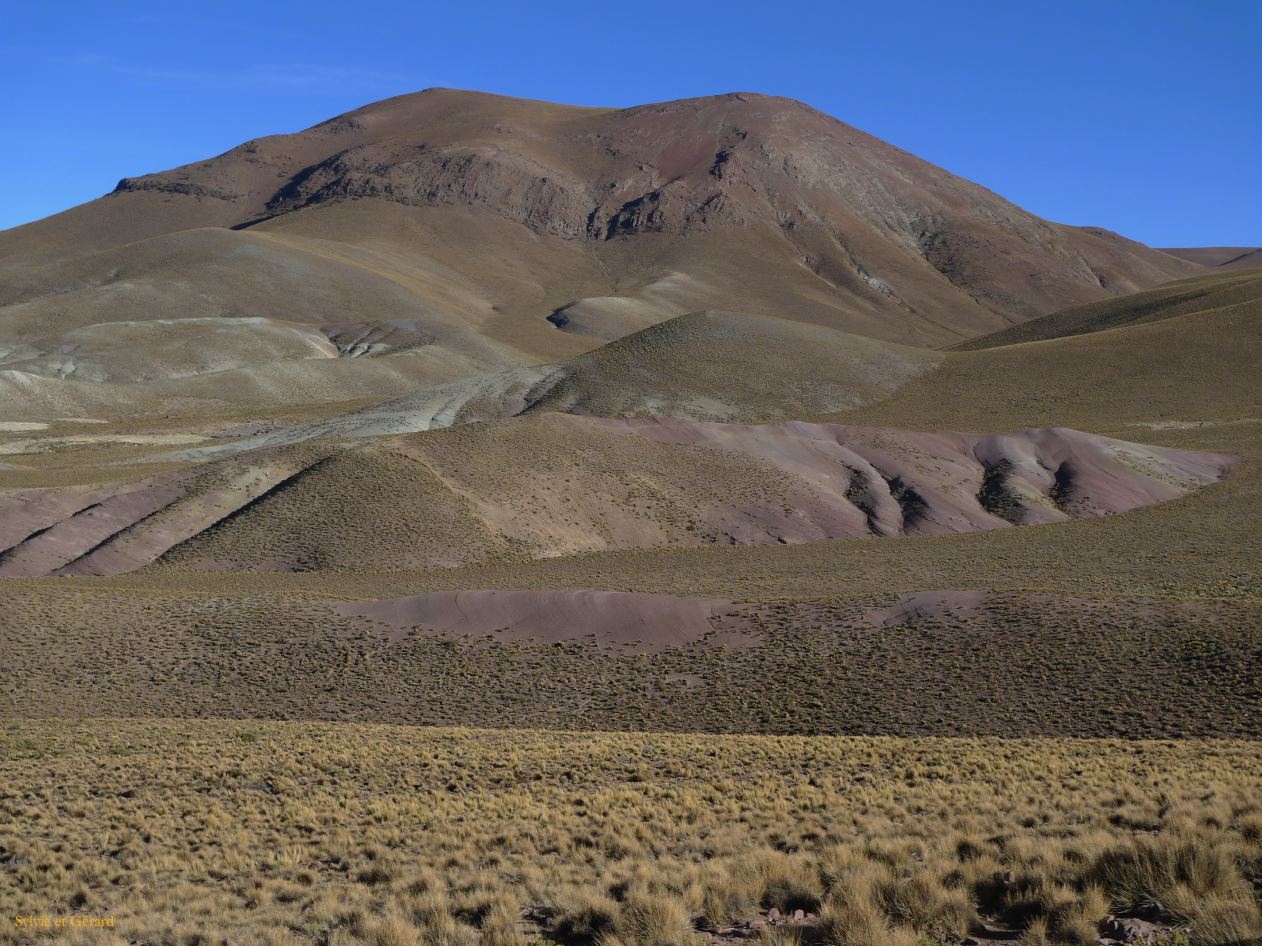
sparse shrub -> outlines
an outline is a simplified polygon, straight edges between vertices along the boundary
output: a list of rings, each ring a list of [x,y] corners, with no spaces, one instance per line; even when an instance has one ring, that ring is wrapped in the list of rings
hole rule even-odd
[[[764,946],[801,946],[803,939],[801,928],[789,926],[765,927],[761,932],[759,942]]]
[[[1074,946],[1093,946],[1099,938],[1100,924],[1113,910],[1108,896],[1101,887],[1090,885],[1079,895],[1070,897],[1068,901],[1052,909],[1046,918],[1049,932],[1059,940]]]
[[[420,931],[401,917],[392,916],[379,919],[373,918],[365,923],[361,933],[361,938],[365,946],[423,946]]]
[[[702,883],[701,896],[701,911],[710,927],[714,928],[750,919],[757,913],[763,893],[762,877],[751,867],[743,865],[734,867],[725,865],[713,865]]]
[[[826,899],[842,906],[854,903],[874,903],[876,886],[892,877],[888,866],[868,858],[864,853],[853,847],[842,846],[831,848],[823,852],[819,859],[818,871]]]
[[[391,872],[384,864],[374,863],[356,872],[356,878],[359,882],[368,886],[374,886],[390,882],[392,878]]]
[[[607,895],[589,890],[573,891],[570,901],[560,905],[553,926],[556,938],[565,942],[576,941],[591,941],[613,930],[620,913],[620,905]]]
[[[878,885],[876,891],[877,904],[895,925],[907,925],[917,932],[934,938],[961,937],[967,933],[977,918],[971,900],[964,891],[946,889],[923,870],[910,877],[886,880]]]
[[[819,908],[822,891],[817,870],[811,860],[803,856],[771,851],[763,854],[757,867],[762,888],[760,902],[762,907],[768,909],[774,907],[785,913],[791,914],[794,910],[814,911]]]
[[[553,937],[568,946],[692,946],[704,930],[754,918],[763,901],[787,914],[819,900],[820,929],[801,933],[803,943],[848,946],[954,942],[966,931],[974,896],[986,916],[996,912],[1058,946],[1090,942],[1103,915],[1137,904],[1192,928],[1196,946],[1255,936],[1260,923],[1255,893],[1245,881],[1262,878],[1262,851],[1249,834],[1262,777],[1262,763],[1252,745],[1106,742],[712,738],[700,736],[427,730],[260,722],[258,744],[237,740],[240,723],[205,721],[190,741],[187,722],[113,720],[106,739],[85,739],[99,724],[60,720],[0,725],[0,897],[18,913],[81,902],[85,914],[106,903],[136,940],[187,946],[230,917],[223,935],[244,946],[366,946],[415,940],[428,946],[522,946]],[[27,737],[66,762],[57,781],[10,749]],[[642,851],[613,858],[600,843],[575,851],[570,838],[633,838]],[[799,933],[791,925],[770,930],[765,940],[789,944]],[[125,764],[106,752],[114,740],[133,748]],[[1049,778],[1064,779],[1075,791],[1048,791]],[[1135,824],[1160,826],[1154,833],[1135,836]],[[364,871],[381,871],[372,884],[356,882]],[[295,787],[278,795],[264,787],[289,782]]]
[[[1228,944],[1254,944],[1262,941],[1262,917],[1257,904],[1238,900],[1216,900],[1201,905],[1196,911],[1191,923],[1191,941],[1194,946],[1220,946]]]
[[[615,926],[613,937],[603,935],[599,941],[603,946],[614,944],[642,946],[695,946],[700,939],[683,904],[673,897],[638,892],[623,905]]]
[[[1178,887],[1186,890],[1184,901],[1232,900],[1241,898],[1244,882],[1227,846],[1199,839],[1178,841],[1162,837],[1157,839],[1141,838],[1127,846],[1115,848],[1103,854],[1089,872],[1096,884],[1109,892],[1119,911],[1144,911],[1170,905],[1171,895]]]
[[[824,903],[820,915],[821,942],[827,946],[920,946],[920,936],[910,927],[900,927],[892,925],[886,916],[872,900],[852,898],[845,902],[832,901]]]
[[[1020,941],[1020,946],[1056,946],[1049,935],[1047,919],[1043,917],[1035,917],[1028,924],[1023,931]]]
[[[503,897],[492,904],[481,923],[481,936],[479,946],[527,946],[527,939],[519,927],[520,909],[511,897]]]
[[[1238,830],[1242,839],[1247,843],[1253,845],[1262,845],[1262,814],[1254,813],[1241,816],[1238,820]]]

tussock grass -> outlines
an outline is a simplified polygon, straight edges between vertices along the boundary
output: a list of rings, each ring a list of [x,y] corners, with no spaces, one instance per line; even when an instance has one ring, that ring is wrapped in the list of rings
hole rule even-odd
[[[1262,935],[1258,896],[1262,873],[1262,760],[1255,743],[715,736],[474,730],[263,722],[243,726],[233,721],[145,720],[45,720],[0,725],[0,896],[8,913],[110,915],[116,929],[67,934],[67,942],[297,946],[527,946],[545,939],[568,946],[692,946],[722,940],[730,927],[750,922],[764,943],[891,946],[954,943],[986,922],[1027,943],[1091,944],[1109,914],[1159,916],[1170,929],[1190,928],[1190,942],[1209,945]],[[41,942],[47,939],[4,927],[0,943]],[[770,911],[806,921],[766,925]]]

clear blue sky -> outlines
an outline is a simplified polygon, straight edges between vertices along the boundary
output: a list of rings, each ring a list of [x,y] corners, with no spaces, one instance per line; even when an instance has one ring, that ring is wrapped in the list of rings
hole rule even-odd
[[[1013,0],[1005,2],[679,2],[358,2],[225,0],[208,3],[0,0],[0,94],[5,132],[0,155],[0,229],[35,219],[100,195],[122,178],[209,157],[254,136],[295,130],[378,99],[435,85],[583,104],[626,105],[738,90],[793,96],[996,191],[1039,214],[1065,223],[1103,225],[1154,245],[1262,245],[1262,3],[1257,0]]]

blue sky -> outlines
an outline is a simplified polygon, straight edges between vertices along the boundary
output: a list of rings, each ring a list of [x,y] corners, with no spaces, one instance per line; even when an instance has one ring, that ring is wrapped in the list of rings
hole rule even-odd
[[[679,2],[428,3],[225,0],[201,4],[0,0],[0,96],[6,132],[0,154],[0,229],[41,217],[108,192],[119,179],[214,155],[252,137],[298,129],[375,100],[435,85],[582,104],[617,106],[740,90],[792,96],[994,190],[1034,212],[1065,223],[1103,225],[1154,245],[1262,245],[1262,3],[1251,0],[1049,0],[801,3]]]

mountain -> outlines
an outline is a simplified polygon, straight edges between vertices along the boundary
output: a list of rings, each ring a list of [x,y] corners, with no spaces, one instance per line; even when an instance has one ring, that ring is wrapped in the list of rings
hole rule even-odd
[[[265,407],[384,398],[481,374],[563,361],[671,318],[706,311],[737,311],[923,349],[950,344],[1052,311],[1144,288],[1200,271],[1198,266],[1098,229],[1051,224],[968,182],[793,100],[737,93],[626,109],[578,108],[467,92],[432,90],[372,104],[302,132],[257,139],[203,162],[123,180],[111,194],[45,220],[0,233],[0,387],[24,410],[88,412],[133,403],[137,385],[168,385],[162,398],[195,414],[239,415]]]

